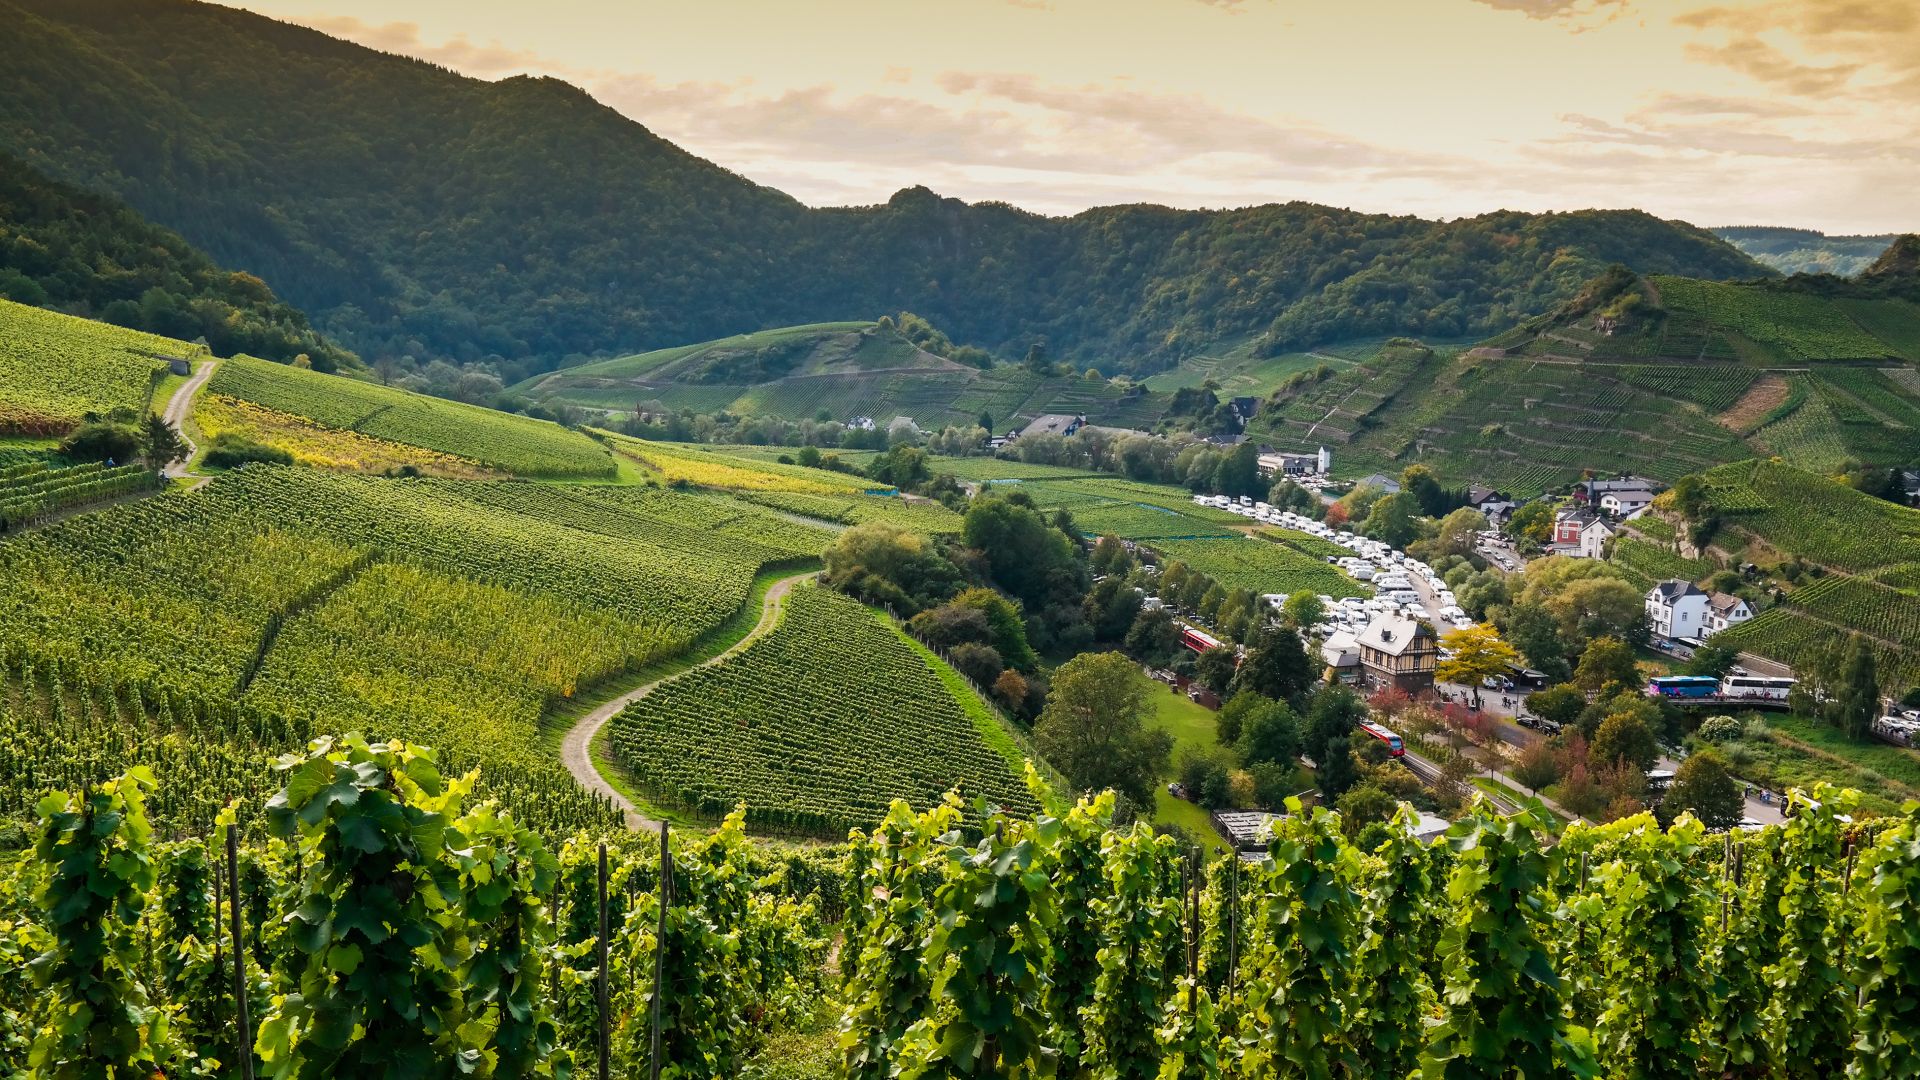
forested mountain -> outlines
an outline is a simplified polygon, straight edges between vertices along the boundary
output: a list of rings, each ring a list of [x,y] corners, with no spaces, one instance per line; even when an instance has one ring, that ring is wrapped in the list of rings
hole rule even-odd
[[[303,313],[278,300],[263,281],[249,273],[222,269],[172,231],[154,225],[117,200],[52,181],[16,159],[0,153],[0,298],[41,306],[182,340],[204,339],[220,355],[244,352],[286,362],[304,353],[320,371],[357,364],[354,357],[314,332]]]
[[[912,309],[966,343],[1017,356],[1042,339],[1053,355],[1114,371],[1155,369],[1214,341],[1253,337],[1269,352],[1355,335],[1405,333],[1441,338],[1494,332],[1563,300],[1609,263],[1706,278],[1762,275],[1764,268],[1702,230],[1629,211],[1537,215],[1502,213],[1443,223],[1295,203],[1215,212],[1123,205],[1052,219],[999,204],[969,205],[914,187],[873,208],[813,209],[686,153],[563,82],[526,77],[487,83],[232,9],[183,0],[0,0],[0,147],[65,180],[110,190],[215,256],[276,283],[324,329],[367,355],[484,361],[510,382],[576,357],[684,344],[756,329]]]
[[[1762,263],[1785,273],[1826,273],[1842,276],[1857,275],[1873,262],[1896,238],[1895,234],[1851,235],[1830,235],[1808,229],[1761,226],[1713,227],[1712,232]]]

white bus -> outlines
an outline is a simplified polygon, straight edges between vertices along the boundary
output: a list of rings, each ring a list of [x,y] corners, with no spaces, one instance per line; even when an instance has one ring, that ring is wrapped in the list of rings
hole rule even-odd
[[[1731,674],[1722,679],[1719,695],[1724,699],[1735,700],[1786,701],[1797,680],[1786,678]]]

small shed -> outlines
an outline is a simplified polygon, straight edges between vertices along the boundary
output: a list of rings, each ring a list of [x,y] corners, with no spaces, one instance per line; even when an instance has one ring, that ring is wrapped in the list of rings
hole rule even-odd
[[[175,358],[168,358],[169,369],[171,374],[177,376],[191,376],[191,364],[185,358]]]

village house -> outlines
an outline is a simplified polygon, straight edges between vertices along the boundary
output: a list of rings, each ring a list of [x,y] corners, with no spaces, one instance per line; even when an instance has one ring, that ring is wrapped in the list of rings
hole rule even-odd
[[[1038,434],[1051,434],[1063,437],[1071,436],[1086,423],[1086,416],[1078,414],[1041,414],[1019,430],[1018,437],[1025,437]]]
[[[1369,624],[1357,638],[1364,682],[1372,689],[1395,687],[1411,695],[1432,689],[1439,655],[1438,642],[1431,627],[1423,622],[1391,615],[1382,615]]]
[[[1617,518],[1625,518],[1637,513],[1650,505],[1655,496],[1655,492],[1648,488],[1624,488],[1605,492],[1600,496],[1599,507]]]
[[[1603,558],[1605,543],[1615,535],[1617,530],[1605,516],[1591,509],[1575,507],[1562,509],[1556,513],[1552,545],[1553,553],[1576,558]]]
[[[1647,593],[1645,608],[1651,632],[1657,637],[1678,640],[1699,640],[1705,636],[1709,607],[1709,596],[1689,581],[1670,579],[1659,583]]]
[[[1729,627],[1753,618],[1755,613],[1745,600],[1737,596],[1721,592],[1714,592],[1709,595],[1706,624],[1702,632],[1702,636],[1710,636]]]
[[[1468,488],[1467,499],[1467,506],[1483,514],[1491,521],[1499,520],[1518,506],[1509,495],[1492,488],[1481,485],[1473,485]]]

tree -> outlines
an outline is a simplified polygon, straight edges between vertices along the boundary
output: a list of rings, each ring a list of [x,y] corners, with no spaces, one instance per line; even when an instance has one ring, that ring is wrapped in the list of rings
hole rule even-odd
[[[1029,672],[1038,664],[1038,659],[1027,639],[1025,626],[1018,606],[991,589],[974,588],[961,591],[951,600],[952,606],[975,609],[984,615],[991,631],[990,642],[1008,666]]]
[[[1347,789],[1335,802],[1341,817],[1341,830],[1350,840],[1357,838],[1367,825],[1390,821],[1398,809],[1399,802],[1394,796],[1375,784],[1363,781]]]
[[[1023,603],[1029,614],[1057,604],[1070,603],[1077,607],[1087,588],[1089,572],[1078,548],[1064,534],[1050,525],[1023,494],[1009,497],[987,494],[974,498],[964,518],[962,532],[964,544],[984,554],[988,573],[994,582]]]
[[[1397,493],[1378,500],[1371,508],[1359,530],[1363,534],[1397,549],[1404,548],[1420,537],[1420,527],[1416,519],[1419,507],[1414,497],[1405,493]]]
[[[948,658],[953,667],[981,687],[992,686],[1003,672],[1004,664],[1000,654],[989,645],[968,642],[955,646],[950,652]]]
[[[964,643],[983,643],[992,641],[993,630],[984,611],[974,607],[949,602],[914,615],[908,623],[913,632],[934,649],[948,650]]]
[[[1515,540],[1526,542],[1534,547],[1544,546],[1551,540],[1557,505],[1553,500],[1537,499],[1515,509],[1509,517],[1504,528],[1507,535]]]
[[[1410,497],[1419,513],[1436,518],[1446,511],[1447,494],[1431,468],[1423,464],[1415,464],[1405,467],[1399,478],[1401,493]]]
[[[1306,722],[1302,752],[1317,763],[1321,762],[1329,742],[1335,739],[1345,739],[1358,723],[1367,716],[1367,706],[1357,695],[1343,687],[1327,686],[1317,692],[1311,703]]]
[[[1142,599],[1124,577],[1110,575],[1096,583],[1083,602],[1084,616],[1097,641],[1119,641],[1125,637],[1142,608]]]
[[[1587,704],[1585,695],[1573,685],[1563,683],[1528,695],[1525,702],[1527,711],[1562,728],[1568,727],[1575,723]]]
[[[1144,663],[1155,666],[1164,666],[1180,648],[1179,630],[1170,613],[1164,608],[1140,611],[1126,635],[1124,647],[1129,654]]]
[[[1216,647],[1200,653],[1196,660],[1195,680],[1208,689],[1223,694],[1234,677],[1236,651],[1230,647]]]
[[[1032,372],[1043,376],[1051,374],[1052,365],[1049,359],[1045,343],[1041,341],[1034,341],[1030,346],[1024,358],[1024,365]]]
[[[1605,766],[1625,762],[1644,773],[1659,760],[1659,746],[1652,731],[1640,716],[1632,712],[1616,712],[1603,720],[1594,738],[1589,754],[1591,761]]]
[[[1308,629],[1324,621],[1326,616],[1325,605],[1315,593],[1303,590],[1291,594],[1281,607],[1281,614],[1288,624],[1299,630]]]
[[[1536,792],[1554,783],[1560,776],[1559,756],[1551,745],[1544,740],[1536,740],[1522,750],[1509,772],[1513,779],[1532,791]]]
[[[103,420],[82,424],[67,435],[60,445],[61,454],[73,460],[85,462],[111,461],[117,464],[129,463],[141,454],[142,433],[131,424],[109,420]]]
[[[1112,788],[1139,806],[1152,806],[1157,781],[1165,773],[1173,743],[1167,732],[1147,729],[1146,720],[1152,713],[1152,685],[1130,659],[1116,652],[1077,655],[1056,671],[1046,706],[1034,728],[1034,739],[1041,754],[1085,790]]]
[[[1432,554],[1436,557],[1452,555],[1457,556],[1467,556],[1475,549],[1479,533],[1487,529],[1488,523],[1484,514],[1470,507],[1463,507],[1450,512],[1440,520],[1437,534],[1432,544]]]
[[[992,691],[995,698],[1010,712],[1019,714],[1025,706],[1029,688],[1027,680],[1016,671],[1008,669],[1002,671],[993,684]]]
[[[1316,779],[1322,799],[1326,801],[1336,801],[1357,782],[1358,774],[1352,755],[1348,737],[1342,736],[1327,741],[1322,757],[1317,759]]]
[[[1239,444],[1222,459],[1216,470],[1214,488],[1220,494],[1236,497],[1242,496],[1255,497],[1265,492],[1258,473],[1258,449],[1254,443],[1247,441]]]
[[[1235,694],[1250,691],[1278,701],[1298,702],[1318,680],[1319,669],[1308,656],[1298,633],[1290,627],[1262,629],[1252,641],[1246,657],[1232,677],[1232,689]]]
[[[1831,718],[1834,723],[1856,740],[1865,739],[1875,718],[1880,715],[1880,696],[1874,651],[1862,636],[1854,635],[1848,646],[1841,672],[1839,696],[1832,706]]]
[[[1661,801],[1659,817],[1669,823],[1683,811],[1690,811],[1711,830],[1720,831],[1735,827],[1745,817],[1744,798],[1739,784],[1730,774],[1724,761],[1717,752],[1703,749],[1688,757],[1678,768],[1671,786]]]
[[[1553,617],[1545,608],[1537,604],[1515,603],[1507,609],[1504,625],[1507,639],[1525,655],[1531,667],[1545,674],[1553,681],[1565,681],[1572,676],[1572,668],[1566,658],[1565,646]]]
[[[1261,762],[1273,762],[1292,767],[1299,756],[1302,743],[1299,718],[1286,704],[1250,694],[1235,695],[1234,704],[1250,698],[1257,704],[1246,711],[1239,725],[1238,748],[1242,761],[1250,765]]]
[[[1709,640],[1696,650],[1684,667],[1684,674],[1723,678],[1737,662],[1739,650],[1734,646]]]
[[[157,467],[185,456],[186,448],[172,426],[160,414],[151,414],[147,417],[146,428],[147,461],[153,466]]]
[[[963,581],[959,570],[920,535],[881,521],[854,526],[841,534],[823,555],[826,579],[830,585],[870,603],[892,605],[901,615],[911,615],[954,594]]]
[[[1633,688],[1639,685],[1640,679],[1637,660],[1632,647],[1617,638],[1603,637],[1592,642],[1583,653],[1575,673],[1575,683],[1585,690],[1599,692],[1609,687]]]
[[[1443,644],[1453,652],[1451,656],[1438,663],[1435,676],[1441,681],[1468,686],[1472,690],[1476,707],[1480,704],[1480,689],[1484,680],[1504,675],[1519,666],[1519,652],[1499,637],[1497,630],[1489,624],[1482,623],[1446,634]]]
[[[1111,535],[1102,535],[1096,542],[1089,556],[1089,565],[1092,572],[1097,575],[1127,572],[1132,561],[1120,539]]]

